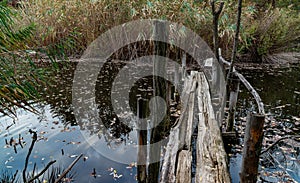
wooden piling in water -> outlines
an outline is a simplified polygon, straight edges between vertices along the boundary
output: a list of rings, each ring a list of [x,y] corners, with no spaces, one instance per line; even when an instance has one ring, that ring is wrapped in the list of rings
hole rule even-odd
[[[138,123],[139,130],[138,131],[138,145],[139,145],[137,161],[137,178],[138,182],[142,183],[146,183],[147,177],[146,165],[147,159],[147,132],[146,127],[147,129],[147,124],[144,122],[140,120]],[[147,103],[144,99],[140,98],[139,98],[137,104],[138,102],[137,109],[137,115],[139,119],[141,119],[145,116],[143,114],[145,113],[144,108],[146,102],[147,105]]]
[[[245,132],[244,143],[243,154],[242,167],[240,175],[240,182],[243,183],[256,183],[257,179],[258,171],[259,157],[261,150],[262,146],[263,132],[263,128],[264,124],[265,116],[260,114],[256,114],[250,113],[247,118],[246,130]]]
[[[154,96],[158,96],[164,99],[166,103],[167,108],[165,112],[166,112],[164,117],[161,121],[159,114],[163,112],[158,108],[159,104],[155,99],[153,110],[154,115],[152,121],[153,124],[158,124],[157,126],[151,129],[150,140],[150,145],[160,141],[162,137],[166,135],[166,133],[170,127],[170,113],[168,108],[170,103],[169,97],[168,84],[165,78],[161,78],[162,76],[166,76],[166,63],[162,60],[154,60],[153,64],[154,66],[153,74]],[[168,34],[167,28],[165,22],[158,20],[154,21],[154,32],[153,34],[154,40],[160,40],[160,42],[156,41],[154,43],[154,55],[159,55],[163,57],[167,57],[167,46]],[[155,146],[150,146],[149,151],[149,161],[147,182],[155,183],[158,182],[160,165],[159,161],[161,153],[161,147],[157,145]]]
[[[229,89],[230,93],[229,100],[229,107],[227,123],[226,130],[227,132],[231,132],[235,129],[233,129],[234,125],[236,109],[237,100],[238,100],[239,87],[240,81],[238,77],[234,74],[232,74],[232,76],[229,80]]]

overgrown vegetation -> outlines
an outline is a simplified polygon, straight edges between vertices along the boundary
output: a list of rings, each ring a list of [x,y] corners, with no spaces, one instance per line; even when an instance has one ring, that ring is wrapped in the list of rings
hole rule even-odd
[[[6,2],[1,2],[0,5],[0,107],[0,113],[11,116],[16,116],[16,109],[21,108],[33,112],[38,112],[32,107],[31,103],[36,101],[39,97],[39,93],[38,89],[50,82],[47,76],[49,72],[54,72],[57,68],[56,58],[65,58],[65,50],[67,51],[70,46],[66,44],[71,42],[68,37],[63,38],[55,44],[51,45],[46,45],[42,47],[33,47],[33,38],[36,34],[36,27],[34,23],[25,24],[21,24],[21,19],[19,10],[9,7]],[[47,59],[48,63],[44,63],[42,59]]]
[[[0,9],[0,80],[0,112],[10,115],[15,115],[14,106],[30,109],[28,102],[38,97],[37,86],[45,84],[45,77],[49,64],[45,66],[44,60],[50,61],[51,69],[59,69],[55,59],[65,59],[71,56],[79,56],[86,47],[102,33],[115,26],[133,20],[151,18],[164,19],[183,24],[198,34],[212,47],[213,38],[212,23],[213,18],[209,0],[177,0],[173,1],[143,0],[138,1],[126,0],[117,1],[105,0],[57,0],[53,1],[45,0],[29,0],[27,1],[19,1],[19,7],[12,7],[5,1],[1,2]],[[270,1],[253,0],[244,3],[242,13],[242,21],[240,37],[239,56],[241,60],[251,60],[257,62],[263,61],[270,54],[288,50],[299,50],[300,20],[298,1],[293,1],[289,4],[282,0]],[[225,1],[225,5],[219,20],[219,29],[220,45],[224,57],[229,59],[234,37],[237,6],[236,0]],[[216,3],[218,7],[220,1]]]
[[[28,104],[27,100],[33,96],[35,92],[32,82],[31,73],[19,73],[19,67],[27,67],[25,63],[26,58],[21,60],[18,54],[17,50],[25,49],[27,40],[33,33],[34,27],[32,24],[23,28],[15,29],[14,22],[13,18],[16,18],[12,10],[7,7],[3,4],[0,4],[0,66],[0,106],[1,106],[0,111],[5,114],[15,114],[13,106],[24,108],[28,110],[33,110],[26,107],[26,104]],[[28,71],[30,72],[30,68]]]
[[[117,1],[101,0],[71,0],[67,1],[61,0],[54,1],[42,0],[30,0],[23,4],[24,8],[20,10],[23,22],[27,25],[33,22],[37,25],[37,30],[35,36],[35,42],[32,46],[38,47],[57,43],[63,38],[72,37],[77,48],[73,54],[77,54],[102,33],[112,27],[132,20],[150,18],[164,19],[175,22],[181,23],[190,28],[197,33],[208,43],[212,46],[212,17],[210,4],[210,0],[183,0],[169,1],[147,0],[136,1],[126,0]],[[296,1],[289,5],[283,1],[278,1],[275,5],[270,1],[260,1],[255,0],[245,2],[243,7],[242,22],[242,27],[240,39],[242,43],[240,47],[240,53],[249,54],[259,58],[271,53],[288,50],[295,48],[295,43],[299,38],[299,15]],[[220,17],[220,31],[219,35],[221,40],[220,45],[225,55],[230,56],[235,28],[236,11],[236,1],[230,0],[225,2],[225,6]],[[257,47],[257,51],[252,49]]]

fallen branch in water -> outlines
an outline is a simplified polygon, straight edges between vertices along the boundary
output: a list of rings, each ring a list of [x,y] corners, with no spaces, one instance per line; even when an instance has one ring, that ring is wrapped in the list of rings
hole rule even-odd
[[[276,145],[281,141],[287,139],[291,139],[300,138],[300,135],[296,135],[298,136],[286,136],[279,139],[271,145],[266,149],[261,152],[260,155],[261,155],[265,153],[275,146]]]
[[[261,98],[258,93],[245,78],[244,76],[236,71],[237,72],[234,72],[239,78],[248,90],[253,96],[256,101],[258,106],[259,114],[261,114],[265,115],[264,106],[264,105]]]
[[[48,171],[47,170],[50,166],[56,162],[56,160],[52,160],[54,161],[50,161],[42,171],[38,174],[29,180],[28,182],[31,183],[36,179],[37,179],[42,175],[46,172],[44,171]]]
[[[69,166],[59,177],[59,178],[55,180],[55,183],[57,183],[63,179],[66,175],[73,167],[79,160],[83,155],[84,154],[80,154]]]
[[[275,157],[268,152],[268,154],[278,166],[281,170],[282,169],[283,172],[290,178],[292,182],[298,182],[296,180],[292,178],[290,174],[289,174],[287,170]]]
[[[234,67],[232,69],[232,74],[235,74],[242,82],[247,89],[253,96],[258,106],[258,109],[259,113],[265,115],[264,106],[264,105],[261,98],[260,97],[258,93],[251,85],[242,74],[238,73]],[[227,61],[221,56],[220,57],[220,61],[225,64],[229,66],[231,66],[231,63]]]

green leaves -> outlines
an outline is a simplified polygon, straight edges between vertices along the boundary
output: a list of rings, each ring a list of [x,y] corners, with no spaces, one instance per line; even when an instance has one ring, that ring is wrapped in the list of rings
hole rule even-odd
[[[5,52],[12,51],[12,50],[24,48],[24,44],[23,42],[27,39],[32,36],[34,28],[34,25],[32,24],[26,27],[16,30],[14,26],[14,21],[13,19],[15,15],[13,13],[9,8],[1,4],[0,5],[0,53]]]
[[[15,113],[14,107],[22,108],[32,112],[37,112],[28,104],[27,100],[34,98],[37,94],[34,85],[36,81],[30,77],[30,72],[23,72],[18,69],[24,68],[28,69],[27,64],[24,62],[25,58],[20,57],[17,53],[19,49],[25,48],[25,41],[32,36],[34,28],[33,24],[23,28],[17,29],[14,22],[15,14],[13,14],[12,10],[0,3],[0,108],[0,112],[8,115],[12,115],[16,116],[16,111]]]

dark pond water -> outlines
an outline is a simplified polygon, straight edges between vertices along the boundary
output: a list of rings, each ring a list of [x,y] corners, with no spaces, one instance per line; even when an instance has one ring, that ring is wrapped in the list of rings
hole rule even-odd
[[[111,97],[106,89],[114,87],[109,84],[109,78],[99,78],[96,99],[100,105],[100,115],[104,126],[86,125],[76,122],[72,104],[72,92],[73,72],[75,68],[71,66],[53,76],[54,80],[49,88],[41,88],[41,101],[34,106],[42,113],[37,115],[20,110],[18,112],[18,119],[14,119],[4,116],[0,117],[0,146],[1,150],[0,161],[2,172],[15,172],[18,168],[20,172],[24,167],[25,158],[31,141],[30,129],[37,131],[38,139],[30,159],[28,169],[32,170],[35,163],[40,171],[50,160],[57,160],[54,166],[66,168],[79,154],[84,154],[85,160],[81,159],[72,170],[74,182],[136,182],[137,162],[136,156],[137,132],[133,129],[123,125],[118,120],[117,114],[111,112],[111,106],[108,101]],[[253,72],[244,71],[243,73],[253,86],[257,89],[265,104],[268,115],[266,131],[265,146],[279,138],[286,135],[299,135],[300,127],[300,69],[297,67],[283,71]],[[283,153],[285,158],[277,161],[269,161],[267,156],[262,159],[261,174],[263,179],[276,182],[279,175],[281,180],[287,181],[289,176],[295,180],[300,181],[300,149],[299,141],[288,139],[274,148],[270,153],[277,157]],[[244,125],[246,113],[253,110],[253,101],[245,89],[241,87],[237,125],[242,129]],[[240,167],[240,145],[233,147],[233,152],[230,161],[230,169],[233,181],[238,183],[238,174]],[[133,96],[142,95],[138,92],[151,90],[151,84],[147,86],[137,84],[131,92]],[[23,137],[22,141],[23,147],[16,145],[17,154],[13,147],[6,144],[5,138],[9,142],[12,138],[16,140],[19,136]],[[136,99],[131,97],[132,101],[129,107],[136,112]],[[97,144],[90,142],[94,139],[86,139],[90,135],[98,135]],[[130,121],[136,120],[123,114],[122,119]],[[278,163],[288,169],[284,172],[279,168]],[[107,66],[107,71],[112,71],[117,68]],[[145,94],[144,98],[151,97],[151,91],[149,95]],[[94,168],[97,176],[91,174]],[[102,153],[98,152],[100,148]]]

